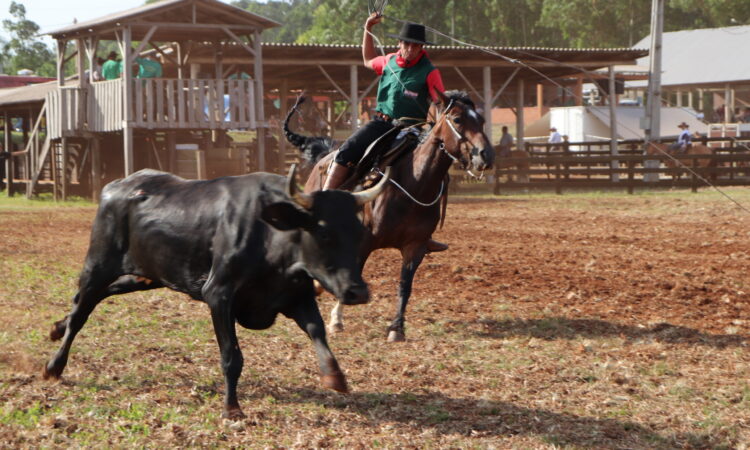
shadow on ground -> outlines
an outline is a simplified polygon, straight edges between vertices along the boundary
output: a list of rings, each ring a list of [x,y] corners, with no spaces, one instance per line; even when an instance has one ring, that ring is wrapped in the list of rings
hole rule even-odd
[[[665,323],[660,323],[650,327],[641,327],[619,324],[593,319],[571,319],[563,317],[549,317],[538,319],[513,319],[505,320],[479,319],[468,323],[454,321],[449,324],[459,327],[468,327],[469,332],[477,336],[492,338],[507,338],[525,336],[546,340],[561,339],[596,338],[618,336],[631,340],[653,340],[658,342],[703,345],[718,348],[745,346],[749,343],[747,336],[726,334],[712,334],[704,333],[694,329]]]
[[[353,412],[367,419],[369,426],[376,426],[397,422],[434,436],[445,435],[460,435],[488,439],[508,438],[517,435],[532,435],[551,445],[568,445],[591,448],[702,448],[721,445],[714,436],[705,435],[670,433],[668,437],[639,424],[607,418],[584,417],[516,406],[511,403],[464,398],[452,398],[438,392],[424,391],[417,393],[376,393],[358,392],[344,396],[306,389],[298,389],[275,394],[278,402],[293,403],[306,403],[313,402],[332,408]]]

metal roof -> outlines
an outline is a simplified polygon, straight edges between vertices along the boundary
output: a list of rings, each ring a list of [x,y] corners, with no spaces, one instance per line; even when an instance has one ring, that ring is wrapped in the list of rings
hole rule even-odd
[[[661,86],[698,85],[722,85],[726,83],[750,82],[750,54],[746,51],[750,40],[750,25],[730,27],[678,31],[663,33],[662,70]],[[651,37],[647,36],[634,47],[649,47]],[[649,68],[648,56],[638,60],[638,64]],[[627,84],[634,87],[646,86],[644,82],[636,82]]]
[[[57,80],[48,82],[29,85],[21,87],[5,89],[0,90],[0,104],[2,107],[13,106],[31,103],[43,102],[47,93],[57,88]]]
[[[68,39],[85,35],[96,35],[104,39],[117,39],[111,29],[126,24],[133,26],[133,41],[142,38],[151,26],[157,24],[181,24],[186,29],[180,32],[164,30],[157,31],[154,40],[167,40],[195,36],[196,29],[200,29],[201,38],[210,39],[211,30],[199,28],[201,24],[224,25],[248,25],[263,29],[281,26],[278,22],[217,0],[163,0],[148,4],[64,27],[47,33],[55,39]],[[186,32],[192,25],[194,30]]]
[[[518,77],[522,77],[529,83],[543,81],[545,77],[554,78],[572,75],[611,65],[634,64],[636,59],[648,54],[648,50],[627,48],[597,49],[546,48],[532,47],[499,47],[479,48],[459,46],[425,46],[426,50],[432,62],[441,72],[445,87],[449,89],[467,87],[466,79],[477,87],[482,86],[484,67],[491,67],[491,83],[496,87],[500,86],[521,66]],[[374,72],[363,67],[361,45],[338,45],[263,43],[263,76],[267,90],[278,88],[285,79],[289,89],[303,89],[313,92],[333,89],[331,84],[318,66],[322,67],[329,76],[343,86],[349,86],[350,66],[357,66],[357,76],[360,89],[367,87],[376,77]],[[245,50],[230,42],[223,49],[224,66],[231,64],[252,65],[252,58]],[[201,45],[192,49],[189,61],[210,65],[214,63],[212,45]],[[388,53],[396,51],[396,46],[385,46],[383,52]]]

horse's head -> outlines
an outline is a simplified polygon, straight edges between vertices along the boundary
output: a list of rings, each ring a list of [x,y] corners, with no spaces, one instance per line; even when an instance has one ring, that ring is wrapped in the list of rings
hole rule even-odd
[[[432,133],[433,137],[437,139],[449,155],[460,161],[464,168],[468,168],[470,160],[474,169],[479,170],[489,169],[493,165],[495,154],[494,149],[484,132],[485,119],[476,111],[474,103],[465,92],[457,91],[448,91],[444,94],[439,92],[441,98],[442,106],[438,106],[433,109],[436,120]]]

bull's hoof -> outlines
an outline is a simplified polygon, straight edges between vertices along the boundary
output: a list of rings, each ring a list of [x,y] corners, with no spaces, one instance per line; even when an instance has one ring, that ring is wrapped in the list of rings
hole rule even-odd
[[[405,335],[403,332],[399,331],[391,330],[388,335],[387,341],[390,342],[404,342],[405,340]]]
[[[342,323],[333,323],[329,325],[328,329],[330,334],[335,334],[340,333],[344,331],[344,327]]]
[[[62,369],[58,369],[50,364],[46,364],[43,369],[42,376],[44,380],[59,380],[62,373]]]
[[[246,415],[244,414],[239,406],[225,406],[224,410],[222,414],[222,418],[232,420],[238,420],[246,418]]]
[[[340,371],[339,373],[330,375],[322,375],[322,383],[325,388],[333,390],[342,393],[348,393],[349,391],[345,377]]]
[[[64,336],[66,329],[65,323],[65,319],[55,322],[52,326],[49,336],[52,341],[56,341],[60,339]]]

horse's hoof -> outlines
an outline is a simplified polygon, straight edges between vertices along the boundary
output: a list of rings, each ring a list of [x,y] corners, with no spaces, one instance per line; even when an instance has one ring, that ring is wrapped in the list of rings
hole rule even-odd
[[[391,330],[388,335],[387,341],[390,342],[404,342],[405,340],[405,335],[404,333],[399,331]]]
[[[321,377],[323,386],[328,389],[330,389],[342,393],[348,393],[349,391],[345,377],[342,372],[340,372],[330,375],[324,375]]]
[[[344,327],[342,323],[334,323],[329,326],[329,333],[331,334],[335,334],[340,333],[344,331]]]

